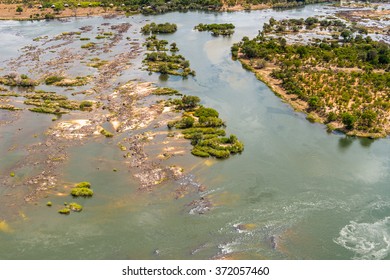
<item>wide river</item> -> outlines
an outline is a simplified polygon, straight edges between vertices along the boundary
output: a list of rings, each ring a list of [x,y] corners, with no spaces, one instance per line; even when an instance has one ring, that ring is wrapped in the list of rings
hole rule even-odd
[[[252,74],[242,68],[240,62],[231,60],[230,47],[244,36],[254,37],[263,24],[271,17],[278,19],[333,14],[336,9],[323,5],[311,5],[302,8],[282,11],[269,10],[231,13],[178,12],[148,17],[140,15],[107,19],[97,17],[73,19],[67,22],[53,21],[23,22],[0,21],[0,67],[6,67],[2,61],[18,56],[20,48],[31,43],[33,38],[44,35],[51,36],[66,31],[73,31],[85,25],[97,26],[105,22],[116,23],[128,22],[139,29],[148,20],[158,22],[172,22],[178,25],[177,33],[158,37],[177,42],[180,51],[190,62],[197,75],[186,80],[171,77],[165,81],[138,69],[140,65],[124,72],[119,80],[124,81],[136,78],[177,89],[187,94],[199,96],[205,106],[216,108],[227,123],[227,132],[236,134],[245,144],[245,151],[227,160],[198,159],[190,155],[177,159],[190,171],[185,180],[195,180],[207,186],[214,208],[203,215],[191,213],[186,205],[194,198],[172,199],[167,185],[147,193],[137,192],[137,183],[128,172],[111,172],[114,165],[122,159],[117,147],[104,141],[97,141],[71,150],[71,155],[62,172],[64,181],[75,181],[88,179],[96,186],[94,198],[85,201],[84,212],[64,217],[44,206],[47,200],[55,202],[67,201],[62,197],[49,197],[23,206],[20,211],[21,215],[8,221],[8,230],[0,231],[0,259],[206,259],[224,256],[243,259],[390,259],[390,139],[371,140],[350,138],[340,134],[327,134],[324,126],[308,122],[303,114],[295,112]],[[0,128],[0,167],[8,173],[12,164],[24,156],[23,151],[12,155],[6,152],[12,142],[27,146],[31,140],[16,138],[14,130]],[[209,33],[193,31],[193,27],[200,23],[220,23],[231,22],[237,27],[232,38],[212,37]],[[51,116],[39,116],[29,121],[30,135],[51,123]],[[143,36],[138,33],[132,35],[142,40]],[[247,229],[240,228],[239,224],[247,224]],[[0,195],[6,195],[0,185]]]

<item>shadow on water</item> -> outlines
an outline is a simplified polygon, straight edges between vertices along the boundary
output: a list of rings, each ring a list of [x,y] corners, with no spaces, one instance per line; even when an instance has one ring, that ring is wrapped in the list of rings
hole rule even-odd
[[[347,136],[344,137],[339,139],[338,144],[339,149],[340,151],[344,151],[349,148],[354,141],[354,138]]]
[[[360,138],[359,141],[362,147],[367,148],[369,148],[374,141],[375,141],[374,139],[364,138]]]

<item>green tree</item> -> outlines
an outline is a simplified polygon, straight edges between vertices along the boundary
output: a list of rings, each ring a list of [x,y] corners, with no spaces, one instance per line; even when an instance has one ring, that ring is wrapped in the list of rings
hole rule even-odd
[[[20,14],[23,12],[23,8],[20,6],[19,5],[16,9],[16,12]]]
[[[200,101],[200,98],[196,96],[190,96],[184,95],[182,98],[182,105],[184,109],[192,109],[196,107]]]
[[[354,125],[356,121],[356,117],[353,115],[347,112],[345,113],[343,113],[341,117],[342,117],[342,121],[344,125],[345,125],[347,129],[353,129]]]

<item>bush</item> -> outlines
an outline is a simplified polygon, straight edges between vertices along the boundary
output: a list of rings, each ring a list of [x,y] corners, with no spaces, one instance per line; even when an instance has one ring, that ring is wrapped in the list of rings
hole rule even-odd
[[[61,214],[68,215],[70,214],[70,209],[66,207],[62,209],[61,208],[58,212]]]
[[[110,138],[114,136],[112,133],[104,129],[101,129],[100,132],[101,134],[108,138]]]
[[[76,203],[70,203],[69,205],[69,209],[75,212],[79,212],[82,211],[83,207],[80,205]]]
[[[193,125],[195,120],[191,117],[183,117],[180,121],[175,124],[175,128],[182,129],[191,128]]]
[[[201,107],[194,112],[194,116],[199,117],[214,117],[218,118],[219,117],[219,113],[215,109],[209,108]]]
[[[51,85],[58,82],[62,81],[65,78],[61,76],[50,76],[45,79],[45,84],[47,85]]]
[[[88,182],[83,181],[85,182],[80,182],[75,185],[75,188],[90,188],[91,186],[92,185]]]
[[[343,124],[345,125],[347,129],[353,129],[354,125],[356,121],[356,117],[353,115],[347,112],[345,113],[343,113],[341,117],[342,119]]]
[[[81,110],[82,109],[83,110],[85,108],[90,108],[92,107],[94,103],[91,101],[82,101],[79,106]]]
[[[77,197],[89,197],[93,196],[93,190],[92,190],[88,188],[82,188],[74,187],[76,188],[72,188],[71,193],[72,196]]]

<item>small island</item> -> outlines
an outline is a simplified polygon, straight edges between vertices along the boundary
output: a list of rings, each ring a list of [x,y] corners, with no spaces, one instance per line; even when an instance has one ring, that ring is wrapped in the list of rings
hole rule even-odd
[[[230,23],[222,24],[202,24],[202,23],[194,27],[194,29],[200,31],[200,32],[207,31],[211,32],[213,36],[231,36],[234,32],[235,27],[234,25]]]
[[[177,28],[177,25],[172,23],[169,23],[157,24],[153,22],[154,23],[147,24],[141,28],[141,33],[145,34],[143,35],[156,34],[161,34],[159,33],[165,34],[163,33],[168,34],[176,32]]]
[[[205,157],[213,156],[217,158],[227,158],[232,154],[241,153],[244,149],[243,143],[239,141],[235,135],[231,135],[228,137],[223,137],[227,134],[222,127],[225,127],[225,122],[219,118],[219,114],[214,108],[207,108],[199,105],[200,99],[196,96],[189,96],[185,95],[180,99],[175,99],[171,101],[168,101],[168,104],[183,112],[181,119],[168,122],[168,129],[179,129],[184,138],[191,140],[191,145],[194,146],[191,152],[194,156]]]
[[[171,54],[167,54],[168,50],[166,47],[169,41],[163,40],[158,40],[154,34],[146,39],[144,46],[151,52],[147,53],[143,63],[147,66],[146,70],[152,72],[156,72],[162,74],[166,74],[179,76],[186,77],[190,75],[195,77],[195,71],[190,68],[190,62],[181,55],[175,53],[179,50],[175,42],[170,45],[170,50]]]

